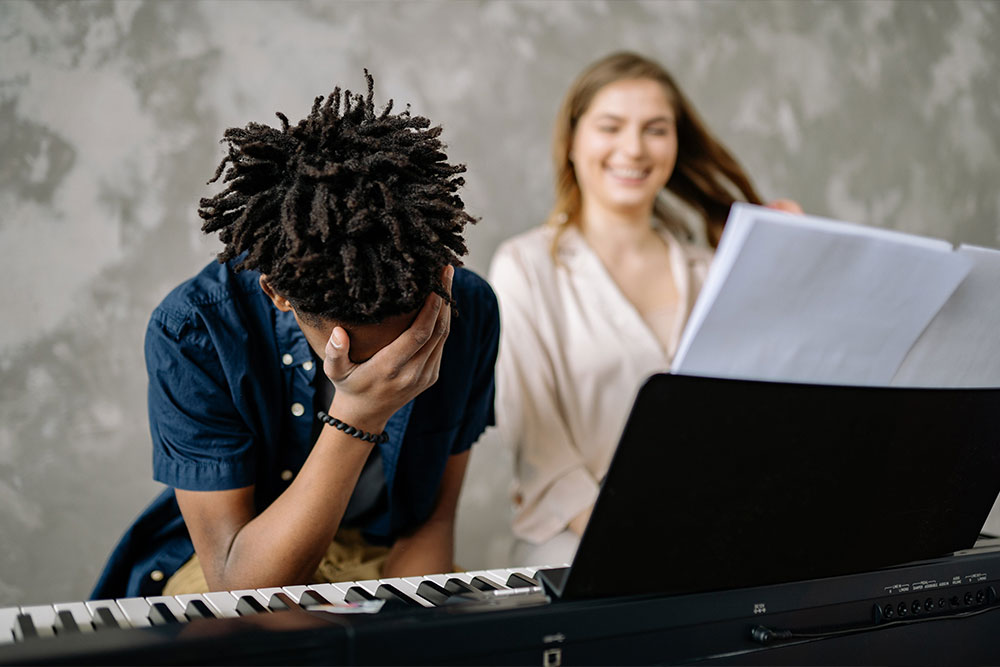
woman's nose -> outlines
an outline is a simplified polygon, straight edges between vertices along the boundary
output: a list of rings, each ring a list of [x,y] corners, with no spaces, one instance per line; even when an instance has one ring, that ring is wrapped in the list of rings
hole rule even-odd
[[[641,132],[637,131],[628,131],[620,133],[620,150],[631,157],[637,157],[642,155],[645,149]]]

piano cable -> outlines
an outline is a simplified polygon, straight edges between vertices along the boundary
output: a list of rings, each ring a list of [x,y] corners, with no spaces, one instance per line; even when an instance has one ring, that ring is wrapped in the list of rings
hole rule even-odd
[[[825,629],[819,628],[806,631],[799,631],[784,629],[774,629],[759,624],[751,629],[751,638],[762,645],[771,645],[798,640],[807,640],[828,638],[891,628],[914,624],[944,620],[966,618],[994,611],[1000,609],[1000,605],[994,605],[983,608],[957,613],[883,622],[879,624]]]

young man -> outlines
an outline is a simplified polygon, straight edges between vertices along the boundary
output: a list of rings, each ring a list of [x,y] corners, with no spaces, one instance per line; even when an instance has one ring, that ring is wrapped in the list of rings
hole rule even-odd
[[[280,112],[281,130],[255,123],[225,131],[229,152],[215,173],[228,187],[200,204],[205,233],[217,232],[226,247],[215,262],[169,294],[151,316],[146,341],[154,478],[170,487],[144,512],[118,545],[91,596],[117,597],[280,586],[315,581],[415,575],[452,570],[454,517],[470,446],[493,420],[493,372],[498,340],[498,311],[493,293],[481,277],[454,267],[466,249],[461,233],[471,219],[457,193],[465,166],[447,164],[437,128],[424,118],[373,108],[373,80],[367,73],[367,97],[336,89],[326,101],[318,97],[308,117],[292,127]]]

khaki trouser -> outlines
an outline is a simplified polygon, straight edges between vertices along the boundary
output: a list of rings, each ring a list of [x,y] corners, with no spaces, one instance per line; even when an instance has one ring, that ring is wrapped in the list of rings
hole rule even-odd
[[[376,579],[381,578],[381,571],[389,549],[385,547],[368,544],[357,529],[341,529],[336,535],[309,583],[329,583]],[[167,581],[162,595],[173,595],[209,592],[209,588],[196,553]]]

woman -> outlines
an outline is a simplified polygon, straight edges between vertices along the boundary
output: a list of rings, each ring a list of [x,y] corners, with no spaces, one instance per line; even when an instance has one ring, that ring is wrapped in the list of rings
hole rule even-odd
[[[738,199],[760,204],[761,200],[737,161],[709,132],[670,75],[657,63],[636,54],[617,52],[588,67],[571,86],[557,118],[554,142],[556,203],[547,223],[502,243],[493,260],[489,277],[500,300],[502,329],[498,377],[498,423],[502,441],[515,448],[515,558],[517,563],[556,564],[571,561],[638,387],[652,373],[668,369],[688,315],[704,279],[732,203]],[[683,221],[693,217],[700,221],[703,244],[695,244]],[[773,206],[797,212],[794,202],[778,201]]]

